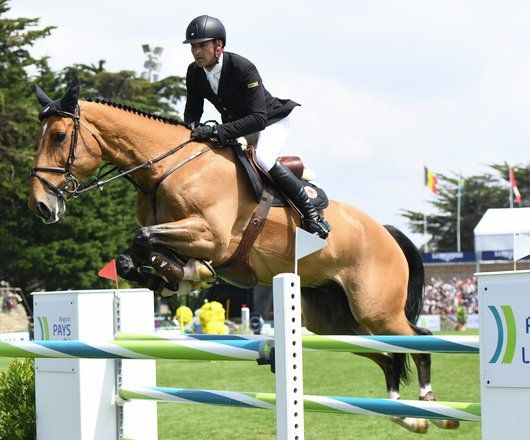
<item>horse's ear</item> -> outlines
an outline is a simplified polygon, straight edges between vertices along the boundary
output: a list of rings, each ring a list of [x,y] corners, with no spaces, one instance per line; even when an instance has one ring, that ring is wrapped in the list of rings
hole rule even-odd
[[[77,74],[74,72],[72,80],[67,91],[60,101],[61,103],[61,109],[68,112],[73,113],[75,111],[80,92],[80,86]]]
[[[38,85],[35,85],[35,89],[36,97],[41,106],[44,107],[53,102],[42,90]]]

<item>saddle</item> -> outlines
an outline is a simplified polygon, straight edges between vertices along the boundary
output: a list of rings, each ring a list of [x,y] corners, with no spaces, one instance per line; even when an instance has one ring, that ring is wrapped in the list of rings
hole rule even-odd
[[[274,185],[274,183],[267,173],[263,171],[257,162],[254,147],[250,146],[243,150],[242,145],[238,143],[231,146],[234,150],[240,166],[244,169],[256,198],[258,205],[251,218],[244,232],[238,247],[232,256],[222,264],[214,268],[218,277],[231,284],[241,288],[253,288],[257,283],[257,278],[250,261],[250,250],[263,228],[269,211],[271,207],[282,207],[291,206],[300,215],[298,211]],[[279,160],[287,167],[300,179],[310,200],[318,211],[327,208],[329,201],[327,195],[314,181],[304,179],[304,166],[300,158],[295,156],[279,157]]]
[[[241,145],[232,147],[239,162],[245,171],[258,203],[262,196],[265,186],[269,186],[272,190],[273,196],[272,207],[284,207],[289,206],[289,203],[281,192],[275,188],[273,183],[268,174],[264,172],[258,164],[255,152],[255,147],[249,146],[244,149]],[[293,173],[302,183],[310,200],[317,210],[322,210],[328,207],[329,201],[327,196],[322,188],[315,182],[311,172],[305,168],[301,158],[297,156],[283,156],[278,158],[279,161],[293,172]]]

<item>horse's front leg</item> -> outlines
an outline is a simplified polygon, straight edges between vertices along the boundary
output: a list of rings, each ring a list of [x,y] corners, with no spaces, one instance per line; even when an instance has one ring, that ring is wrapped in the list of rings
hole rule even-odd
[[[135,234],[133,242],[133,250],[148,264],[167,279],[172,288],[161,293],[166,296],[176,293],[186,293],[204,286],[214,281],[214,274],[206,261],[210,261],[219,253],[220,243],[214,236],[208,224],[202,218],[190,218],[176,222],[168,223],[140,228]],[[174,287],[178,285],[178,291]]]

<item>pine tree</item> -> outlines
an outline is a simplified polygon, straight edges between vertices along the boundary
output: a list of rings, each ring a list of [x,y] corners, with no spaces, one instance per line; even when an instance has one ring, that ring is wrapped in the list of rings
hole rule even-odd
[[[461,248],[465,251],[474,250],[474,237],[473,230],[488,208],[509,208],[509,182],[508,169],[505,164],[494,164],[489,167],[495,172],[466,177],[461,202]],[[434,208],[434,213],[427,216],[427,233],[433,236],[429,243],[429,248],[440,252],[457,250],[456,236],[457,196],[458,189],[457,185],[460,178],[455,175],[438,174],[440,182],[438,194],[434,195],[430,203]],[[519,189],[522,194],[524,206],[529,206],[530,194],[530,165],[514,167]],[[418,233],[423,233],[424,223],[423,212],[408,210],[403,210],[401,215],[409,220],[409,225],[412,231]]]
[[[62,96],[74,70],[79,73],[82,99],[92,95],[114,100],[176,118],[174,104],[185,94],[184,81],[179,77],[170,77],[151,84],[131,71],[109,72],[104,69],[105,61],[99,61],[97,65],[76,65],[55,73],[51,70],[45,58],[36,59],[31,56],[29,49],[37,40],[48,37],[53,27],[37,29],[39,19],[6,18],[5,13],[9,10],[6,0],[0,0],[0,205],[3,213],[0,217],[0,233],[2,248],[0,255],[0,278],[28,292],[36,290],[75,289],[111,287],[108,281],[97,277],[97,270],[129,246],[134,232],[139,226],[135,217],[135,190],[127,181],[119,180],[105,187],[104,191],[95,191],[68,202],[68,214],[63,222],[45,226],[29,209],[27,204],[30,169],[35,158],[37,133],[40,125],[37,116],[40,107],[34,96],[34,85],[39,84],[52,99]],[[34,72],[32,77],[27,71]]]

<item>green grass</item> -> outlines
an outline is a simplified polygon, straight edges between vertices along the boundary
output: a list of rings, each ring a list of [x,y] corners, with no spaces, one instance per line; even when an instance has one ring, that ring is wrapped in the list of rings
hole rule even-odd
[[[189,440],[238,438],[243,439],[275,439],[275,415],[273,411],[158,403],[159,423],[159,440],[166,440],[183,437]],[[383,375],[373,361],[344,353],[324,353],[304,352],[304,394],[353,396],[358,397],[386,397]],[[274,392],[274,378],[267,367],[245,362],[210,362],[158,361],[158,385],[162,386],[228,390]],[[417,436],[390,422],[384,417],[305,413],[305,439],[379,439],[416,438]],[[432,371],[433,389],[439,400],[473,402],[480,402],[479,367],[478,355],[440,355],[433,355]],[[463,422],[458,431],[443,431],[431,424],[428,435],[431,439],[479,439],[481,435],[480,423]],[[413,380],[411,385],[402,390],[402,399],[417,399],[417,382]]]
[[[189,440],[205,440],[227,439],[248,440],[275,439],[275,411],[158,403],[159,440],[182,438]],[[304,393],[309,394],[386,398],[383,374],[375,364],[367,359],[345,353],[328,353],[304,352]],[[274,392],[274,377],[267,366],[258,366],[253,362],[215,362],[169,361],[159,360],[157,364],[157,385],[161,386],[244,391]],[[402,439],[419,437],[388,421],[386,417],[373,417],[352,415],[305,413],[305,436],[307,440],[364,439]],[[433,389],[439,400],[470,402],[480,402],[479,355],[438,354],[433,356],[432,367]],[[470,440],[481,438],[480,423],[463,422],[457,431],[442,431],[431,423],[427,435],[430,439]],[[402,390],[402,399],[417,399],[417,383],[414,379],[410,385]],[[10,359],[0,359],[0,370],[7,368]],[[464,334],[461,332],[443,332],[447,334]],[[478,332],[464,332],[467,336]]]

